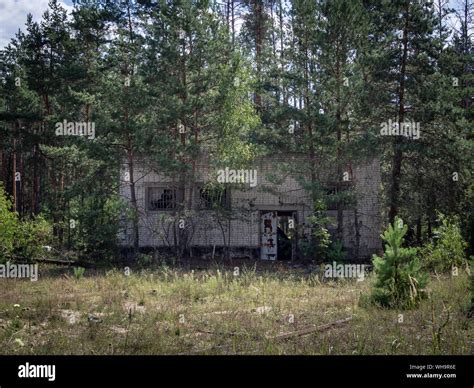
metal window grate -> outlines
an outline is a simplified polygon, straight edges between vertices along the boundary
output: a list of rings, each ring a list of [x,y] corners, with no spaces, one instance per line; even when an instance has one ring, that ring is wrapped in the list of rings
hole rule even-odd
[[[351,187],[350,183],[345,182],[341,182],[339,189],[335,183],[327,186],[325,190],[327,210],[337,210],[337,206],[339,201],[342,203],[343,209],[348,210],[353,206],[353,203],[351,202],[350,195],[352,187]]]
[[[150,187],[147,194],[148,210],[171,210],[176,208],[176,190],[167,188]]]
[[[219,208],[230,209],[230,199],[229,194],[227,189],[220,190],[218,189],[213,190],[211,189],[199,188],[200,209],[212,209]]]

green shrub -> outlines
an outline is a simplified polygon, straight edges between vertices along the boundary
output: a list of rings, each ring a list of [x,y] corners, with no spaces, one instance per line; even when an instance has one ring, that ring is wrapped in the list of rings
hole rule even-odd
[[[447,272],[451,271],[453,267],[461,267],[466,265],[465,251],[467,244],[463,239],[457,217],[449,218],[440,214],[438,219],[441,225],[433,232],[435,236],[433,241],[427,244],[422,248],[421,253],[424,267],[430,270],[434,270],[440,272]]]
[[[44,251],[43,246],[51,243],[52,239],[52,226],[42,217],[38,215],[35,219],[20,221],[17,213],[11,211],[11,202],[6,196],[2,186],[0,184],[0,262],[20,258],[27,260],[38,258]]]
[[[404,237],[408,229],[400,218],[396,218],[394,224],[389,226],[387,230],[381,235],[382,239],[386,242],[385,247],[385,252],[383,257],[373,256],[373,263],[376,276],[376,281],[372,293],[372,301],[382,306],[389,307],[409,308],[415,306],[421,298],[425,295],[423,290],[428,280],[428,274],[421,271],[421,265],[417,257],[417,248],[403,248]]]
[[[474,317],[474,265],[473,267],[474,260],[474,256],[471,256],[469,262],[470,282],[471,298],[471,302],[468,314],[469,317]]]
[[[85,268],[81,267],[73,267],[74,277],[78,280],[82,278],[84,276]]]
[[[74,203],[74,213],[72,217],[76,222],[76,228],[71,230],[72,248],[81,253],[81,255],[103,261],[108,261],[112,259],[117,252],[117,248],[116,241],[120,226],[120,212],[124,205],[123,201],[115,197],[110,198],[100,197],[98,193],[96,196],[90,196],[80,203],[76,201]]]
[[[327,260],[330,262],[342,262],[346,257],[346,252],[341,241],[337,240],[338,241],[333,242],[329,248],[327,254]]]
[[[0,263],[6,262],[11,256],[14,250],[14,236],[18,234],[19,222],[17,214],[10,211],[12,204],[10,200],[6,196],[2,185],[0,183]]]
[[[44,255],[44,246],[52,243],[52,225],[41,216],[37,216],[36,218],[19,222],[18,231],[14,244],[14,255],[27,260],[36,259]]]
[[[153,263],[153,256],[149,254],[140,253],[137,258],[137,264],[141,267],[145,267],[145,268],[149,266]]]
[[[307,218],[307,222],[311,229],[311,235],[302,238],[299,245],[300,250],[304,257],[305,257],[322,261],[327,259],[328,250],[331,243],[331,236],[328,230],[325,226],[331,222],[329,217],[325,216],[324,212],[325,208],[323,203],[320,201],[315,201],[314,214]]]

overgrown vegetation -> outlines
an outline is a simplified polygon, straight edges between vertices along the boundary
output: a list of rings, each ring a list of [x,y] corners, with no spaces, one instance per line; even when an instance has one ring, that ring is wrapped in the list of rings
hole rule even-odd
[[[87,259],[94,264],[119,258],[118,238],[140,272],[129,276],[117,270],[99,274],[76,263],[64,270],[43,268],[52,272],[37,283],[0,279],[0,343],[5,354],[44,354],[252,353],[273,354],[466,354],[472,351],[473,273],[469,274],[466,253],[472,253],[474,223],[472,173],[473,8],[468,0],[460,0],[451,10],[451,2],[358,0],[304,1],[224,0],[180,1],[75,1],[70,13],[56,0],[51,0],[41,20],[25,15],[26,26],[0,52],[0,262],[37,260],[47,252],[49,259]],[[191,252],[195,221],[205,230],[218,227],[225,258],[231,260],[232,220],[250,218],[264,207],[249,193],[244,210],[225,205],[236,183],[216,183],[215,169],[251,167],[257,159],[270,156],[287,160],[274,165],[258,191],[274,195],[276,202],[302,208],[305,215],[290,233],[299,244],[294,253],[304,263],[343,262],[347,255],[342,243],[350,231],[353,257],[363,259],[361,239],[379,215],[378,204],[363,200],[367,190],[380,190],[389,225],[382,236],[386,252],[373,258],[374,273],[364,281],[323,279],[314,268],[260,273],[254,268],[184,271],[163,265],[154,272],[150,270],[165,252],[142,253],[139,248],[148,235],[162,240],[172,255],[173,267]],[[313,205],[311,209],[295,203],[283,177],[295,178]],[[159,172],[170,186],[148,203],[148,173]],[[317,328],[335,321],[342,325],[299,336],[299,329]],[[210,182],[204,182],[199,165],[208,158]],[[71,133],[68,126],[94,128],[95,133]],[[140,218],[149,210],[159,213],[155,223]],[[194,202],[201,202],[209,216],[202,217]],[[410,236],[399,215],[413,225]],[[396,320],[400,310],[405,315],[403,325]]]
[[[0,183],[0,262],[6,261],[6,258],[10,257],[13,252],[14,248],[14,238],[15,232],[18,223],[17,214],[10,211],[11,207],[11,202],[6,198],[3,187]]]
[[[387,207],[389,223],[399,214],[417,229],[413,238],[419,246],[432,238],[438,210],[449,216],[462,214],[462,235],[473,245],[472,149],[473,85],[472,7],[469,0],[451,2],[355,0],[311,1],[222,0],[186,1],[75,1],[70,13],[56,0],[52,0],[40,21],[26,15],[18,23],[22,28],[0,52],[0,179],[22,220],[42,214],[53,226],[56,251],[73,250],[75,256],[101,260],[113,259],[117,253],[115,237],[119,226],[127,231],[124,240],[137,257],[140,239],[141,175],[136,173],[138,158],[144,171],[161,171],[182,195],[171,215],[175,221],[193,214],[191,188],[200,185],[197,168],[203,156],[209,157],[210,170],[225,167],[238,168],[252,164],[256,157],[299,155],[299,161],[275,164],[273,174],[280,178],[289,174],[298,178],[315,204],[310,236],[302,236],[302,257],[320,260],[328,256],[329,234],[318,212],[328,208],[335,211],[336,240],[342,241],[348,210],[364,195],[353,189],[358,178],[357,165],[376,159],[382,170],[383,202]],[[168,244],[180,259],[188,249],[193,227],[179,228],[173,220]],[[57,133],[57,126],[65,122],[94,124],[95,133],[84,136]],[[388,123],[422,129],[416,137],[382,133]],[[217,227],[225,231],[225,224],[242,215],[214,210]],[[119,201],[120,184],[129,192],[128,207]],[[162,233],[161,225],[149,225],[147,232]],[[365,215],[355,212],[356,230]],[[439,266],[439,250],[432,255],[433,265]],[[226,247],[233,236],[220,244]]]
[[[327,224],[331,222],[330,218],[324,214],[325,206],[323,201],[319,200],[314,202],[314,212],[307,220],[310,227],[310,235],[304,236],[300,244],[300,249],[303,257],[308,259],[320,261],[327,260],[331,254],[336,253],[331,246],[331,236],[327,228]]]
[[[438,219],[439,225],[435,230],[433,240],[427,243],[421,250],[420,254],[423,259],[423,265],[428,269],[432,271],[445,272],[450,272],[456,269],[458,270],[467,269],[466,251],[468,244],[464,241],[459,224],[459,221],[456,217],[450,218],[440,214]]]
[[[17,212],[11,212],[11,202],[5,195],[2,185],[0,183],[0,263],[4,263],[8,260],[20,260],[27,261],[37,259],[42,257],[45,251],[45,246],[52,243],[52,225],[39,215],[32,219],[20,220]]]
[[[457,277],[441,276],[430,283],[431,292],[426,300],[421,300],[417,309],[403,311],[403,323],[399,322],[399,310],[384,309],[371,305],[362,308],[358,302],[359,296],[369,294],[375,280],[371,275],[362,282],[347,280],[321,282],[321,274],[305,275],[303,271],[281,267],[267,270],[241,267],[237,277],[233,268],[211,268],[207,270],[177,270],[164,266],[153,271],[133,271],[126,277],[123,271],[90,272],[77,283],[60,273],[69,274],[69,270],[41,267],[39,282],[0,279],[0,342],[2,354],[79,354],[83,355],[158,354],[358,354],[471,354],[474,335],[471,321],[466,318],[471,296],[466,292],[469,280],[465,273]],[[351,320],[328,329],[323,325],[347,319]],[[303,336],[297,333],[308,329],[316,330]],[[285,339],[278,336],[286,333],[294,333]]]

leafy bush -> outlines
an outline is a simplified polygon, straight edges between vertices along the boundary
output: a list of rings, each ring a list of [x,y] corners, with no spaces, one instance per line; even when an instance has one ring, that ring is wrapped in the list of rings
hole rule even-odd
[[[384,257],[373,256],[373,263],[376,276],[376,280],[372,294],[372,301],[382,306],[407,308],[414,307],[423,296],[425,295],[423,291],[428,279],[428,274],[421,271],[421,265],[417,257],[417,248],[403,248],[404,237],[408,229],[400,218],[396,218],[393,225],[389,225],[388,229],[381,235],[382,239],[386,242]]]
[[[18,232],[15,241],[15,248],[14,255],[28,260],[40,257],[44,252],[44,246],[50,244],[52,241],[52,227],[50,223],[45,220],[42,216],[37,216],[36,218],[20,222],[18,225]]]
[[[50,243],[52,239],[52,226],[42,217],[38,215],[35,219],[20,221],[17,213],[10,211],[12,205],[10,200],[6,196],[2,186],[0,186],[0,263],[17,258],[28,260],[39,257],[43,252],[43,246]]]
[[[0,183],[0,263],[4,263],[12,254],[14,249],[14,237],[18,232],[18,218],[17,214],[10,211],[12,205],[10,200],[5,196],[5,191]]]
[[[474,261],[474,256],[471,256],[469,262],[470,281],[471,301],[470,307],[468,311],[468,317],[474,317],[474,265],[473,267]]]
[[[328,250],[331,243],[331,236],[328,229],[324,226],[330,223],[330,219],[324,215],[325,206],[321,201],[315,201],[315,205],[314,214],[306,219],[311,229],[311,236],[302,239],[300,245],[300,249],[304,256],[312,259],[321,260],[327,259]]]
[[[467,263],[465,256],[465,251],[467,244],[463,239],[457,217],[449,218],[440,214],[438,219],[441,225],[435,231],[434,241],[427,244],[422,248],[421,253],[423,260],[423,264],[427,269],[442,272],[446,272],[451,271],[453,267],[458,267],[465,266]]]
[[[120,211],[123,207],[123,202],[119,199],[115,197],[111,198],[101,198],[89,197],[80,205],[76,204],[74,213],[74,218],[77,223],[76,228],[72,230],[73,247],[82,253],[83,255],[106,261],[112,259],[117,251],[116,240],[120,225]]]

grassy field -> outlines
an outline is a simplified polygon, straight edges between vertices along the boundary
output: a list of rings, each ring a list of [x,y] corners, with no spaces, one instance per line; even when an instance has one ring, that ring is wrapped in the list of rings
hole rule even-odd
[[[264,271],[241,267],[238,276],[234,276],[232,269],[210,268],[202,270],[174,269],[164,266],[153,270],[133,271],[128,277],[117,270],[97,272],[86,270],[84,278],[75,279],[71,268],[56,270],[40,267],[39,281],[0,279],[0,354],[77,354],[81,355],[160,354],[435,354],[472,354],[474,347],[473,327],[466,314],[470,299],[467,275],[461,274],[457,277],[433,277],[429,284],[430,296],[417,309],[409,311],[384,310],[373,307],[361,307],[360,296],[368,294],[373,280],[370,276],[361,282],[354,281],[321,282],[321,277],[308,271],[279,266]]]

